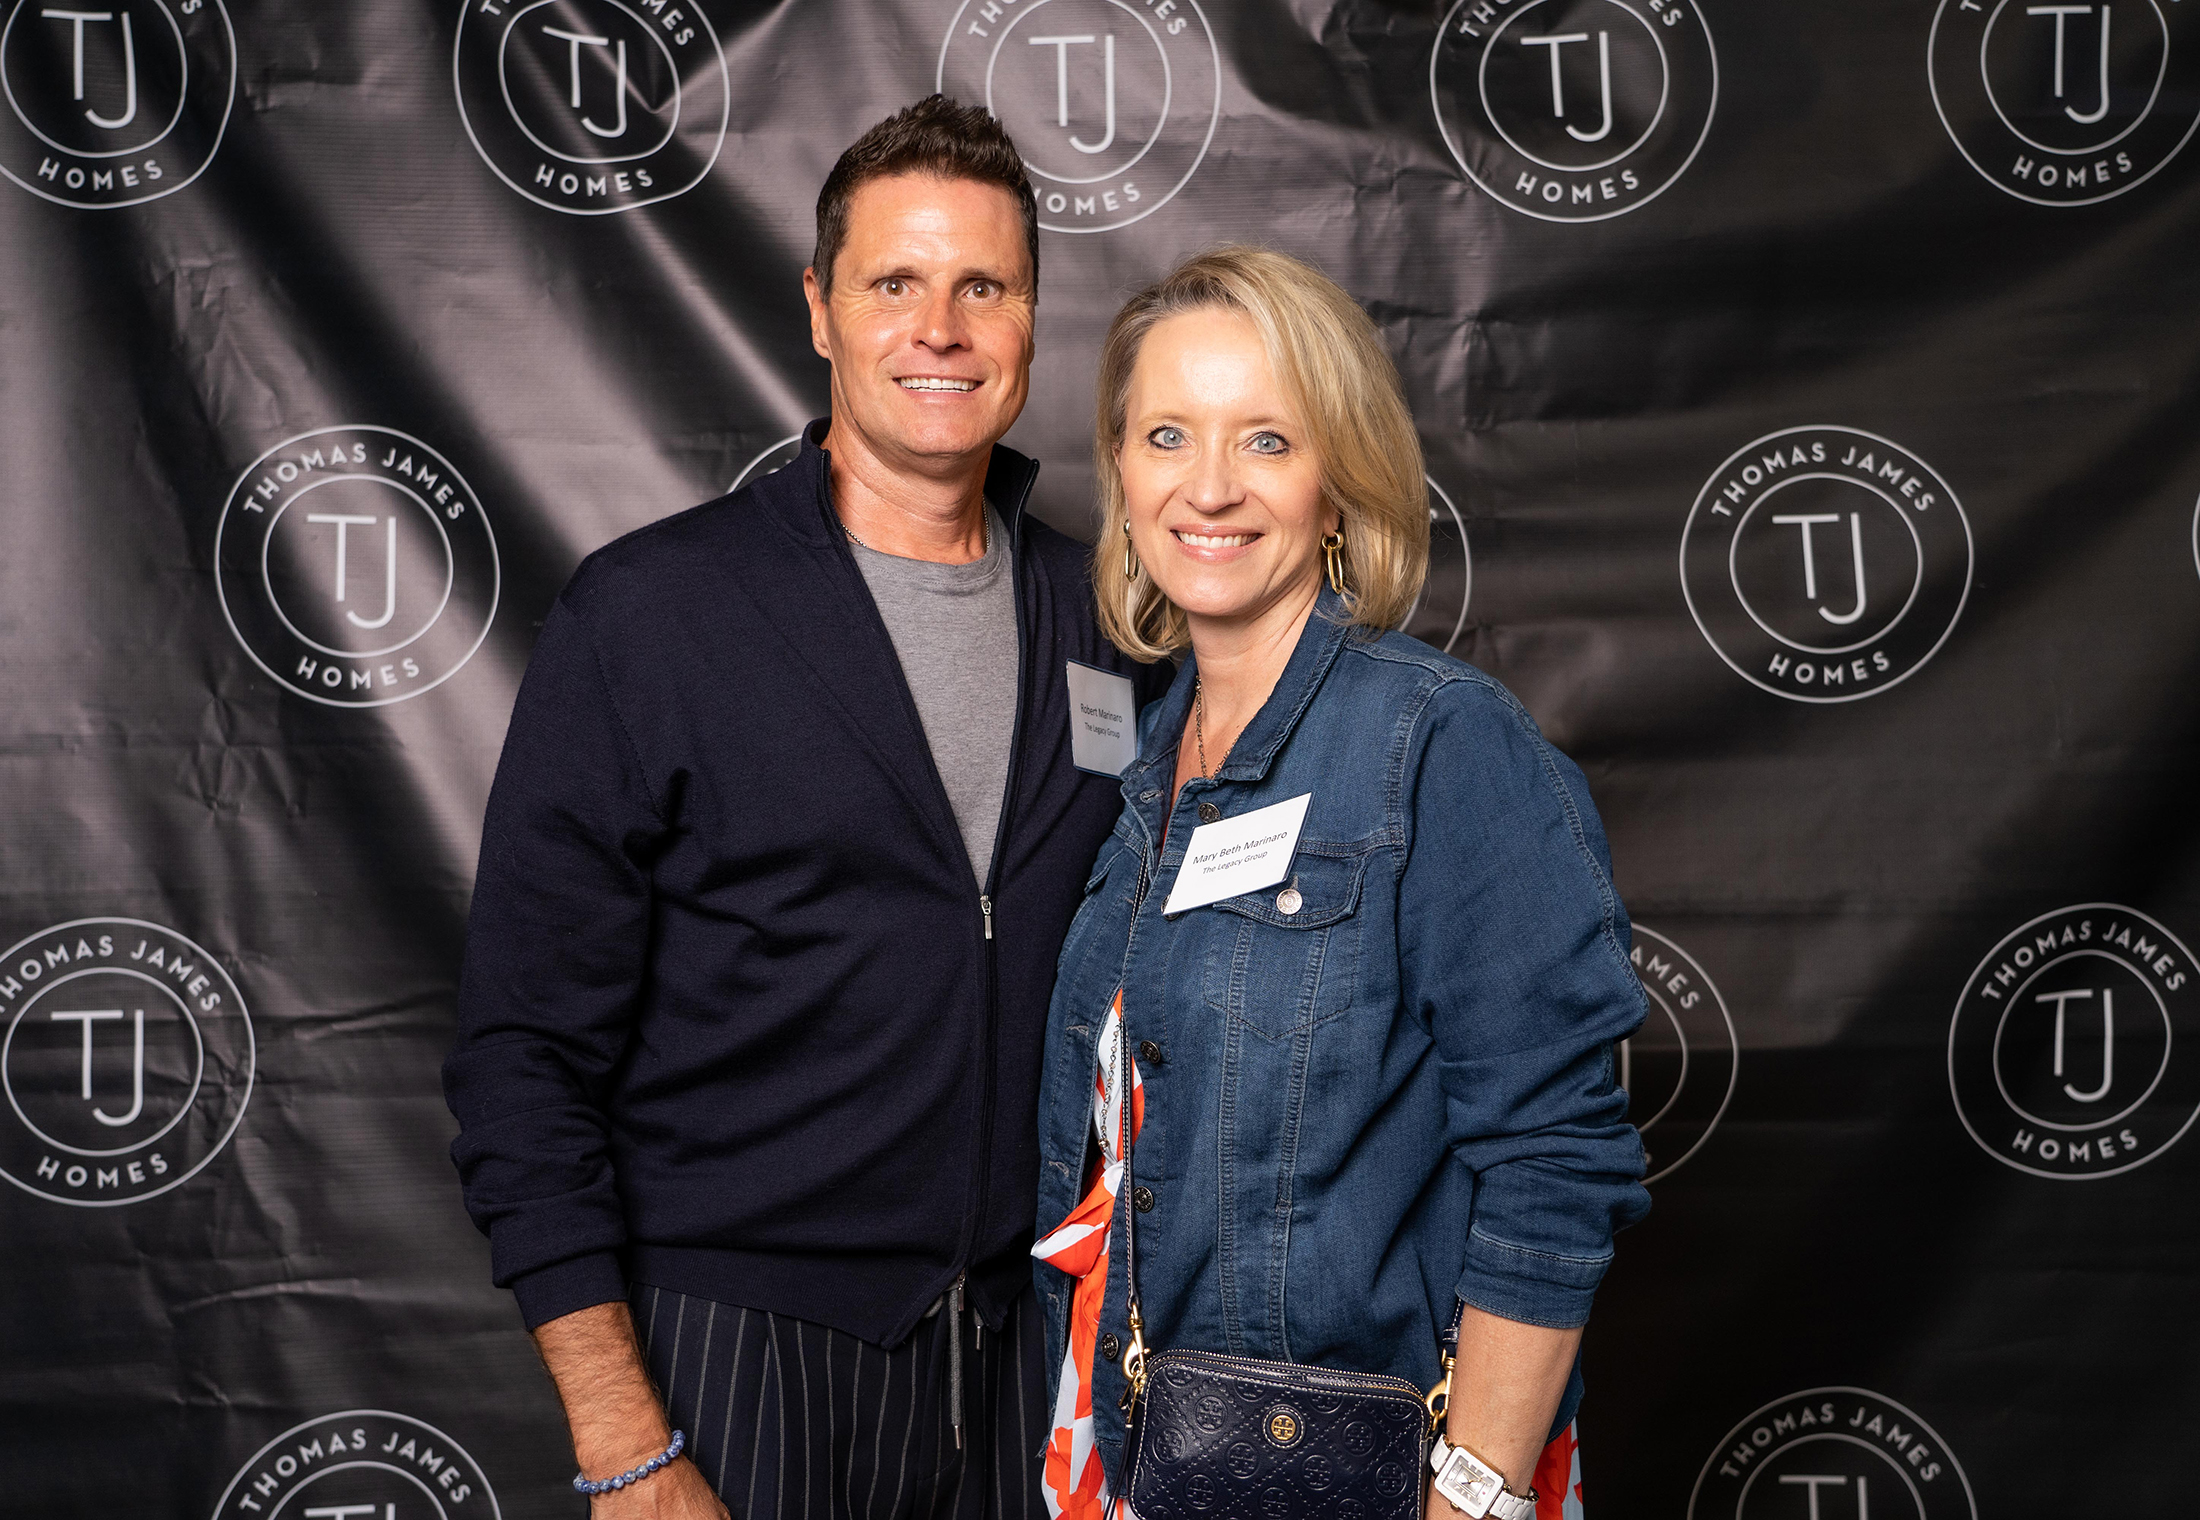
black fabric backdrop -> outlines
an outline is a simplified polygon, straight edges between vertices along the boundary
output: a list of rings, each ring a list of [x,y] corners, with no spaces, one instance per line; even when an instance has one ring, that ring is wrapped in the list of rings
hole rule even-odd
[[[798,299],[816,186],[858,130],[936,85],[991,102],[1029,154],[1046,206],[1039,367],[1014,443],[1043,458],[1039,511],[1089,533],[1088,413],[1096,344],[1119,298],[1202,244],[1252,238],[1316,259],[1370,306],[1406,376],[1436,489],[1437,573],[1412,628],[1506,680],[1592,779],[1657,1006],[1626,1058],[1657,1173],[1654,1215],[1624,1239],[1589,1338],[1584,1474],[1594,1514],[1755,1520],[2189,1513],[2195,1481],[2198,1142],[2177,1143],[2200,1101],[2195,677],[2200,677],[2200,149],[2200,3],[2020,6],[2009,0],[1476,0],[1452,10],[1377,0],[548,0],[286,5],[266,0],[14,0],[0,25],[0,491],[0,1027],[0,1511],[10,1515],[575,1515],[555,1404],[458,1201],[438,1080],[484,794],[534,629],[583,553],[772,463],[827,393]]]

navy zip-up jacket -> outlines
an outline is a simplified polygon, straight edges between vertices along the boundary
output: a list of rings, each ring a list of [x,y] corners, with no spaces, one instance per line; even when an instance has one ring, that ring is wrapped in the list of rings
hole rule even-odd
[[[979,890],[896,654],[832,509],[819,422],[792,464],[736,493],[625,536],[584,561],[545,622],[523,682],[488,807],[445,1092],[462,1130],[453,1147],[470,1214],[491,1239],[494,1280],[514,1289],[529,1327],[649,1284],[829,1325],[881,1345],[897,1344],[960,1274],[989,1325],[1029,1281],[1040,1057],[1058,952],[1094,855],[1121,808],[1116,780],[1073,768],[1066,661],[1125,673],[1150,698],[1168,678],[1122,657],[1094,626],[1085,549],[1025,511],[1036,464],[996,448],[985,490],[1010,523],[1020,649],[1016,733],[995,850]]]

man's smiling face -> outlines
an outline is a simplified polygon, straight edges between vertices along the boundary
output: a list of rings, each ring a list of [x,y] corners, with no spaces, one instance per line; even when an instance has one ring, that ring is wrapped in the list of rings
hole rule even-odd
[[[839,443],[852,431],[883,464],[937,478],[966,469],[1010,428],[1028,394],[1036,295],[1019,204],[1007,189],[971,180],[909,174],[875,179],[860,186],[849,200],[846,237],[833,261],[829,289],[820,289],[816,270],[804,273],[815,348],[832,363],[832,430]]]

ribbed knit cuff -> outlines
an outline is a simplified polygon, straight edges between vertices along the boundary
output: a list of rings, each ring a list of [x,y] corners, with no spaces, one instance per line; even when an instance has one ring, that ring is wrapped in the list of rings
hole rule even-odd
[[[617,1253],[607,1251],[573,1258],[524,1274],[510,1284],[528,1330],[575,1311],[603,1303],[624,1302],[627,1296],[626,1278]]]

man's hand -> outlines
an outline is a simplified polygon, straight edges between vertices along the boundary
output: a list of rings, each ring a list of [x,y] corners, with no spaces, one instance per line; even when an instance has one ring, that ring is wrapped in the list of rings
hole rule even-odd
[[[591,1502],[590,1520],[730,1520],[729,1513],[695,1465],[683,1456],[638,1484],[595,1497]]]
[[[533,1335],[564,1407],[582,1475],[596,1482],[631,1470],[667,1448],[671,1428],[639,1351],[626,1304],[607,1302],[543,1323]],[[683,1457],[627,1488],[596,1496],[591,1502],[591,1520],[731,1520],[695,1464]]]

